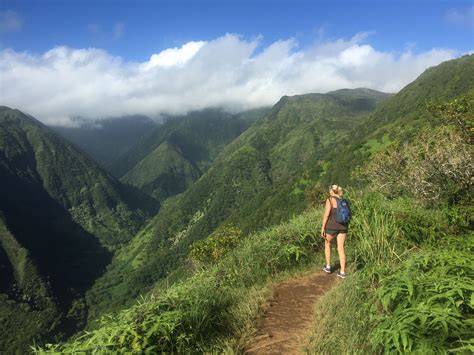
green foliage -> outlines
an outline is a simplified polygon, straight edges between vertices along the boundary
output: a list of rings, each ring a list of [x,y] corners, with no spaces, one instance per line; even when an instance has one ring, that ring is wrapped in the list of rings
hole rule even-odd
[[[196,242],[191,245],[190,252],[189,254],[191,259],[197,262],[205,265],[215,263],[221,260],[224,255],[237,246],[242,234],[241,230],[232,226],[223,226],[218,229],[207,238]]]
[[[6,107],[0,107],[0,173],[2,180],[0,191],[0,209],[4,226],[0,230],[0,293],[8,299],[0,312],[2,342],[9,351],[25,351],[29,342],[55,336],[66,336],[77,330],[78,323],[83,325],[86,308],[78,309],[77,303],[100,275],[110,260],[111,252],[128,241],[150,214],[156,211],[158,203],[138,190],[123,185],[101,169],[89,158],[32,117]],[[19,323],[12,326],[12,318]],[[16,312],[18,317],[11,316]]]
[[[424,129],[407,142],[394,144],[384,152],[378,154],[364,165],[355,175],[368,183],[373,190],[380,191],[395,197],[408,194],[425,204],[438,204],[460,202],[469,203],[469,193],[471,188],[474,162],[470,135],[472,134],[467,122],[471,121],[474,114],[471,103],[465,96],[446,102],[431,105],[431,110],[435,111],[440,114],[443,123],[455,123],[457,130],[447,126],[431,129]]]
[[[304,214],[294,218],[290,222],[250,235],[239,243],[237,247],[227,252],[218,262],[201,269],[185,281],[178,282],[168,288],[156,290],[145,299],[131,307],[116,314],[102,317],[98,328],[82,334],[65,344],[57,345],[46,345],[36,351],[67,352],[79,352],[84,351],[101,353],[107,351],[120,352],[139,351],[162,352],[201,352],[221,350],[229,346],[237,348],[243,345],[238,341],[244,335],[240,332],[253,330],[247,324],[255,322],[261,293],[266,291],[256,289],[284,271],[295,270],[314,261],[314,247],[323,240],[316,234],[322,217],[320,211],[311,210]],[[239,234],[236,228],[225,228],[222,232],[231,230],[235,234]]]
[[[399,353],[413,352],[430,353],[443,353],[467,343],[472,343],[472,318],[474,314],[474,287],[472,283],[474,276],[474,267],[472,261],[472,253],[474,249],[474,245],[468,235],[454,239],[451,246],[450,239],[434,250],[424,250],[413,255],[397,268],[380,278],[379,286],[374,295],[379,301],[383,310],[375,316],[376,324],[371,336],[371,341],[377,346],[383,347],[385,352],[397,351]]]
[[[470,142],[472,142],[474,131],[474,107],[473,103],[474,99],[474,90],[471,90],[469,95],[465,95],[455,99],[448,101],[429,102],[427,105],[428,110],[437,118],[441,120],[446,125],[454,125],[461,133],[467,137]]]
[[[472,319],[474,311],[472,280],[474,276],[474,269],[471,256],[474,248],[472,233],[454,237],[438,236],[436,243],[424,243],[405,252],[398,261],[387,262],[378,265],[368,262],[357,272],[326,294],[318,305],[314,330],[307,350],[312,353],[439,353],[472,351]],[[331,332],[321,332],[321,329],[331,329]],[[404,230],[411,230],[408,226]],[[440,220],[434,216],[434,220]]]
[[[131,184],[141,189],[161,201],[184,191],[206,171],[224,147],[250,126],[252,122],[264,116],[268,109],[252,110],[233,115],[220,109],[207,109],[200,111],[192,112],[184,116],[170,118],[163,124],[157,127],[115,162],[112,169],[120,175],[123,182]]]
[[[400,258],[400,254],[405,250],[409,244],[409,240],[403,232],[402,226],[405,222],[397,217],[392,204],[384,199],[382,195],[378,194],[349,193],[349,199],[353,216],[350,225],[350,234],[356,239],[353,251],[355,264],[360,267],[367,265],[375,266],[379,267],[395,261]]]

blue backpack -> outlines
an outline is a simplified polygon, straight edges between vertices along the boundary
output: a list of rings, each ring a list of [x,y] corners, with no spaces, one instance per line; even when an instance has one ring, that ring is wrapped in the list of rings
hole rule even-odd
[[[337,203],[336,218],[336,222],[342,224],[348,224],[351,218],[351,213],[348,201],[342,198],[336,198]]]

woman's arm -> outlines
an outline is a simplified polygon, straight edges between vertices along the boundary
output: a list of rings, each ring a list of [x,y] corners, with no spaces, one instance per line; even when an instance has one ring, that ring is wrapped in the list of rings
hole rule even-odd
[[[325,207],[325,211],[323,217],[321,232],[321,236],[324,238],[325,238],[325,234],[326,224],[328,220],[331,209],[331,204],[328,198],[326,201]]]

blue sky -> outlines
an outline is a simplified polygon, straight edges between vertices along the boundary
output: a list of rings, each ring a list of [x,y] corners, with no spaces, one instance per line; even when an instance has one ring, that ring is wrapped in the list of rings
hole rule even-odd
[[[296,38],[301,47],[309,44],[323,36],[328,39],[350,37],[359,32],[372,32],[371,43],[380,50],[401,51],[410,46],[417,50],[424,50],[435,47],[447,47],[465,51],[473,49],[474,27],[450,17],[453,11],[463,15],[474,5],[473,1],[449,1],[445,0],[423,1],[418,0],[390,1],[304,1],[298,0],[278,1],[209,1],[144,1],[68,0],[57,1],[39,0],[33,1],[1,0],[0,11],[13,11],[22,23],[21,28],[13,31],[3,31],[0,44],[5,48],[12,48],[19,51],[43,52],[55,46],[62,45],[77,48],[98,47],[129,60],[144,60],[154,53],[166,48],[178,46],[189,41],[210,40],[228,33],[235,33],[250,39],[262,35],[262,46],[279,39]]]
[[[97,120],[131,114],[158,116],[162,114],[182,114],[192,110],[220,106],[232,112],[275,104],[281,96],[328,91],[344,88],[366,87],[387,92],[397,92],[431,66],[474,52],[474,1],[447,0],[359,1],[256,0],[252,1],[183,1],[35,0],[0,0],[0,103],[26,111],[46,123],[70,125],[73,117]]]

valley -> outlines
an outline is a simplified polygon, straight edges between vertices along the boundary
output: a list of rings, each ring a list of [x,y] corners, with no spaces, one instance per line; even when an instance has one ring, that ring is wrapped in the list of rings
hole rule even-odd
[[[328,186],[335,182],[345,188],[353,210],[348,252],[351,278],[333,287],[316,303],[314,325],[309,325],[311,338],[305,346],[313,353],[343,352],[392,352],[468,350],[472,347],[468,324],[472,314],[472,266],[468,263],[472,245],[472,141],[474,109],[474,55],[468,55],[433,66],[396,94],[361,88],[280,97],[274,106],[233,113],[214,108],[192,112],[157,123],[140,116],[131,116],[120,123],[107,122],[99,132],[90,127],[68,128],[48,127],[26,113],[2,106],[0,110],[0,301],[0,350],[26,352],[34,342],[37,351],[61,351],[242,352],[250,347],[275,281],[320,269],[323,262],[320,226]],[[415,309],[426,316],[419,326],[402,322],[408,311]],[[316,330],[322,325],[347,335],[339,344],[336,335],[324,338]],[[412,166],[424,175],[416,189],[410,189]],[[350,294],[352,301],[344,303],[344,293]],[[447,169],[444,175],[431,172]],[[421,301],[430,296],[429,306]],[[426,286],[434,282],[436,290]]]

